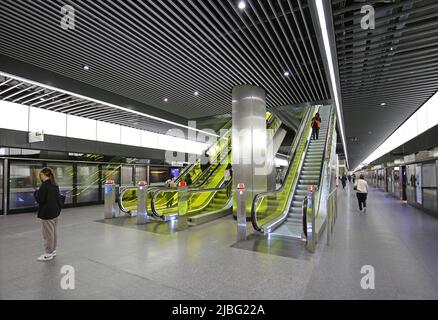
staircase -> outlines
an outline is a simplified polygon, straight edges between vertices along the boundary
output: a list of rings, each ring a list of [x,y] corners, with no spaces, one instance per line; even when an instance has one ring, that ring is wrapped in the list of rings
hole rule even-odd
[[[311,140],[305,155],[304,162],[299,177],[298,183],[293,195],[292,201],[286,221],[271,234],[299,238],[303,237],[302,236],[303,225],[302,205],[307,193],[308,185],[319,185],[321,169],[323,162],[325,145],[328,132],[329,119],[330,115],[330,106],[324,106],[319,109],[319,113],[322,120],[318,140]]]

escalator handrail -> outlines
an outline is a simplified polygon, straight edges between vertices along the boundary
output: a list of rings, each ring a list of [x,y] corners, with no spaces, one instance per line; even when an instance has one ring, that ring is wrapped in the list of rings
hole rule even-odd
[[[222,160],[220,159],[216,166],[213,170],[204,180],[200,185],[199,185],[195,187],[200,188],[202,187],[206,184],[208,180],[213,174],[219,166],[221,164]],[[228,151],[227,156],[229,156],[232,151],[232,150],[230,147],[230,142],[228,142]],[[271,114],[268,120],[271,119],[276,120],[276,116],[271,112]],[[223,136],[222,138],[225,138],[230,132],[231,134],[231,129],[229,129]],[[217,157],[221,156],[224,150],[226,150],[226,148],[225,147],[213,161],[214,161],[218,158]],[[273,122],[272,120],[270,124],[268,124],[268,128],[272,123]],[[200,178],[203,173],[201,173],[200,177],[197,178]]]
[[[205,179],[204,176],[208,170],[208,169],[202,172],[197,176],[193,182],[193,184],[197,183],[199,180],[204,179],[204,181],[199,185],[196,186],[198,187],[202,187],[207,182],[209,177],[213,174],[217,167],[217,165],[209,174]],[[222,160],[220,158],[223,154],[225,150],[229,149],[229,144],[228,142],[227,146],[215,154],[215,158],[209,163],[213,165],[212,161],[215,162],[219,157],[219,162],[220,164]],[[231,131],[231,129],[230,129],[222,135],[223,136],[218,139],[229,139],[229,135]],[[158,189],[162,192],[163,192],[167,190],[169,191],[175,188],[165,187]],[[152,211],[154,212],[156,196],[152,200]],[[180,181],[184,175],[185,174],[181,174],[175,181],[176,183],[180,182]],[[193,166],[199,162],[199,158],[195,163],[190,166]],[[227,157],[229,153],[230,152],[228,152]],[[226,123],[229,124],[230,122]]]
[[[156,200],[158,196],[161,192],[174,191],[175,188],[160,188],[154,192],[151,201],[151,206],[152,214],[157,217],[163,218],[163,214],[159,214],[155,205]],[[207,189],[201,189],[208,181],[208,180],[220,166],[222,161],[219,158],[219,163],[217,163],[216,167],[212,170],[200,185],[196,186],[200,191],[198,192],[206,192]],[[232,151],[230,147],[230,142],[228,142],[227,147],[222,149],[218,154],[216,158],[223,155],[222,154],[224,150],[228,150],[227,156],[229,156]],[[225,138],[229,139],[229,135],[233,129],[230,128],[227,132],[226,131],[220,139],[225,139]],[[277,118],[272,112],[268,120],[272,119],[271,123],[267,125],[269,126]],[[206,170],[194,181],[198,181]],[[227,125],[230,123],[228,121]]]
[[[316,211],[318,215],[319,207],[319,199],[321,195],[320,191],[324,181],[324,177],[323,173],[325,168],[327,168],[328,163],[331,159],[331,155],[330,151],[332,146],[333,133],[335,129],[335,126],[331,127],[332,123],[335,119],[334,120],[335,115],[333,107],[331,107],[330,111],[328,124],[326,138],[326,142],[324,146],[324,153],[323,151],[324,157],[321,165],[320,172],[320,178],[318,182],[318,186],[319,186],[317,190],[318,194],[316,200],[317,205],[318,203],[317,211]],[[333,130],[330,132],[331,128]],[[329,149],[329,145],[330,143],[330,147]]]
[[[123,206],[123,196],[126,191],[131,190],[134,188],[136,189],[138,187],[133,186],[132,187],[128,187],[124,188],[122,192],[119,192],[118,203],[120,210],[126,214],[131,214],[131,210],[129,210]],[[183,176],[187,174],[187,172],[191,170],[198,161],[199,163],[199,158],[196,162],[188,166],[186,166],[179,176],[175,181],[176,182],[180,181]],[[228,135],[230,134],[231,130],[232,129],[228,129],[215,143],[216,143],[222,139],[229,139]],[[227,148],[223,148],[221,151],[217,152],[214,158],[213,157],[213,161],[217,160],[217,158],[221,157],[223,153]],[[205,184],[208,179],[211,175],[216,169],[217,168],[215,168],[199,187],[200,187]],[[198,181],[203,175],[205,173],[203,172],[196,178],[194,182]],[[231,122],[232,121],[228,121],[224,126],[224,127],[228,126]],[[212,146],[208,149],[210,149],[214,146]],[[150,190],[151,193],[154,190]],[[153,187],[154,189],[158,187]],[[221,161],[220,159],[219,162]],[[205,172],[207,171],[206,169]],[[170,189],[172,188],[167,188]]]
[[[151,209],[154,216],[161,218],[163,217],[163,214],[159,214],[155,205],[156,200],[159,194],[163,192],[177,192],[177,188],[170,188],[166,187],[168,188],[161,188],[156,190],[153,194],[151,202]],[[201,189],[208,181],[209,179],[216,171],[220,166],[221,162],[221,160],[217,163],[216,167],[212,170],[201,184],[195,188],[191,189],[189,189],[189,191],[198,190],[202,190],[199,192],[205,191],[210,189]],[[229,147],[227,157],[229,156],[232,151]],[[226,150],[226,148],[223,149]],[[221,153],[223,152],[222,150]]]
[[[130,215],[131,214],[131,210],[126,209],[123,204],[123,194],[129,190],[137,190],[138,187],[134,186],[130,186],[128,187],[124,187],[122,192],[119,191],[118,204],[120,210],[126,214]],[[154,189],[158,187],[153,186],[149,186],[147,192],[152,192],[154,191],[149,189]]]
[[[189,195],[190,194],[194,194],[203,193],[209,192],[212,193],[208,200],[205,201],[204,205],[200,207],[193,211],[198,211],[202,210],[209,205],[209,204],[212,199],[216,194],[216,193],[224,190],[232,183],[232,179],[225,184],[220,187],[216,188],[202,189],[192,189],[187,191]],[[221,181],[221,185],[223,182],[223,178]]]
[[[225,190],[232,182],[232,180],[231,179],[228,183],[220,187],[216,188],[201,189],[197,188],[192,188],[194,189],[188,188],[187,190],[187,194],[193,194],[210,192],[214,192],[213,197],[217,192]],[[164,215],[165,214],[159,214],[156,210],[155,206],[155,202],[156,198],[160,192],[158,190],[154,192],[152,199],[151,206],[153,215],[156,217],[163,219]],[[178,188],[170,188],[172,189],[176,192],[178,192]],[[204,208],[209,204],[207,204],[201,208],[196,209],[199,210]],[[206,201],[206,203],[209,203],[209,201]]]
[[[190,194],[194,194],[208,192],[215,192],[222,191],[230,184],[232,180],[231,180],[226,183],[228,184],[221,186],[223,187],[213,188],[201,189],[195,188],[191,189],[189,188],[187,192]],[[223,182],[223,180],[220,181]]]
[[[293,160],[295,157],[298,146],[303,134],[305,129],[308,124],[313,108],[310,108],[305,117],[296,136],[294,137],[293,147],[287,172],[286,172],[284,181],[286,182],[292,168]],[[257,204],[260,198],[275,194],[280,192],[285,188],[285,183],[282,184],[280,188],[273,190],[257,194],[254,198],[251,209],[251,221],[254,229],[259,232],[263,232],[263,228],[258,224],[257,217]],[[308,146],[310,142],[310,139],[308,139],[305,149],[307,151]],[[306,152],[304,152],[303,157],[305,156]],[[290,202],[290,199],[287,201]]]
[[[203,177],[208,170],[208,169],[203,171],[195,180],[194,183],[198,182],[202,177],[204,180],[201,184],[197,185],[198,188],[203,186],[208,180],[212,174],[217,168],[221,163],[223,159],[219,159],[219,162],[216,162],[217,158],[222,156],[224,152],[224,151],[228,150],[228,151],[226,155],[227,157],[231,151],[231,150],[228,143],[227,147],[226,147],[221,150],[213,161],[210,161],[210,165],[216,165],[216,167],[208,174],[206,178],[203,178]]]
[[[201,193],[210,192],[212,193],[208,200],[206,200],[204,204],[200,207],[193,211],[200,211],[207,207],[210,203],[211,202],[213,197],[219,192],[224,190],[232,183],[232,179],[222,186],[217,188],[201,189],[197,189],[189,190],[188,193],[193,194]],[[221,181],[221,185],[223,182],[223,178]]]
[[[186,168],[179,176],[175,181],[176,182],[180,182],[181,178],[186,175],[188,171],[196,165],[199,161],[199,159],[198,158],[195,162],[186,167]],[[210,146],[207,150],[209,150],[214,147],[214,145],[220,141],[222,139],[223,139],[230,133],[231,129],[227,129],[229,130],[223,134],[214,144]],[[215,159],[221,155],[222,150],[216,153],[218,154],[215,155]],[[231,120],[224,125],[224,127],[228,126],[231,122]],[[197,177],[197,179],[199,178],[201,177]]]

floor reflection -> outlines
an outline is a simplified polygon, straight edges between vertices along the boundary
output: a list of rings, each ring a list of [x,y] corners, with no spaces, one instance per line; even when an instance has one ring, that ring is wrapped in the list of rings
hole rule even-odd
[[[307,260],[311,257],[311,253],[308,252],[305,247],[305,243],[298,240],[284,237],[268,236],[260,235],[256,234],[252,234],[248,236],[247,240],[238,242],[232,245],[231,247],[245,250],[285,257],[299,259]]]
[[[136,217],[118,217],[113,219],[104,219],[96,220],[95,222],[103,223],[117,226],[140,230],[160,234],[170,234],[189,229],[187,227],[179,225],[177,220],[172,220],[167,222],[156,220],[150,220],[145,224],[137,225],[137,221]]]

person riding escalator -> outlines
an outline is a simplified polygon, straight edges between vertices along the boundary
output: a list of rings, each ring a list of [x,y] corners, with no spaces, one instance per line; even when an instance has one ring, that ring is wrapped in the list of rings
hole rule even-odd
[[[206,150],[206,152],[201,156],[200,163],[201,167],[201,171],[204,172],[209,167],[210,163],[210,157]]]
[[[315,113],[317,114],[311,119],[312,137],[312,140],[318,140],[319,138],[319,131],[321,127],[321,121],[322,121],[320,116],[319,113]]]
[[[227,197],[230,197],[231,195],[231,184],[230,182],[232,178],[232,165],[230,164],[228,164],[226,169],[224,172],[224,185],[228,184],[227,189]]]

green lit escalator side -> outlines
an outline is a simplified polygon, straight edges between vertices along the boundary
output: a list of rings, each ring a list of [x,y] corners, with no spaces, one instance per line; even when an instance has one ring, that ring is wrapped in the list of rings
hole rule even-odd
[[[175,180],[176,184],[186,179],[187,175],[190,174],[193,182],[192,187],[201,187],[205,180],[214,168],[214,166],[210,166],[207,170],[202,171],[199,160],[182,172],[182,174]],[[120,200],[122,203],[121,207],[128,213],[137,210],[137,191],[136,187],[131,187],[124,192]],[[174,201],[177,202],[177,191],[163,193],[162,197],[157,197],[155,205],[160,208],[166,207],[169,203]],[[228,142],[223,139],[219,139],[210,149],[211,160],[221,156],[225,147],[228,147]],[[147,195],[147,209],[150,213],[152,209],[151,201],[153,194],[158,188],[156,187],[149,187]],[[221,129],[224,130],[229,130],[231,126],[231,120]]]
[[[304,123],[304,128],[303,132],[299,138],[295,154],[289,165],[288,172],[283,185],[278,191],[273,194],[259,197],[255,207],[253,210],[255,210],[256,218],[258,226],[262,226],[280,217],[286,208],[288,200],[291,195],[293,185],[298,176],[298,172],[301,159],[305,151],[311,128],[307,123]],[[311,107],[310,116],[313,116],[316,112],[318,107]],[[303,117],[305,122],[309,117]]]
[[[192,165],[192,168],[179,177],[179,181],[183,180],[190,173],[194,182],[191,188],[200,188],[204,189],[217,188],[222,184],[223,175],[228,163],[231,163],[231,135],[226,139],[221,139],[213,146],[209,149],[213,152],[212,158],[220,156],[219,164],[213,164],[206,170],[202,172],[199,161]],[[189,202],[191,206],[188,213],[190,215],[200,211],[199,210],[211,211],[228,203],[229,199],[224,200],[223,195],[226,191],[218,192],[206,192],[204,195],[194,194],[189,197]],[[176,190],[168,189],[155,198],[155,208],[159,215],[171,214],[177,212],[178,198],[178,194]],[[132,211],[136,211],[137,207],[137,192],[135,186],[125,192],[121,200],[125,209]],[[281,120],[272,113],[267,112],[266,116],[269,132],[272,132],[272,137],[268,135],[268,139],[272,139],[276,131],[281,125]],[[149,188],[147,199],[147,208],[148,212],[152,212],[152,206],[151,201],[158,188]],[[229,129],[231,126],[231,121],[225,125],[223,129]],[[226,162],[223,156],[226,150]]]

